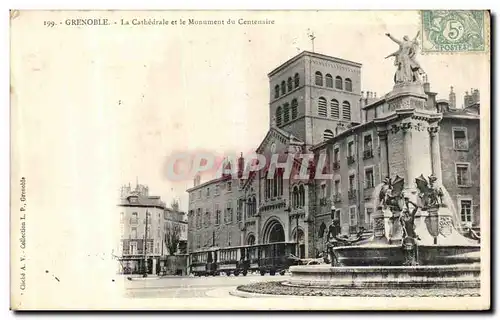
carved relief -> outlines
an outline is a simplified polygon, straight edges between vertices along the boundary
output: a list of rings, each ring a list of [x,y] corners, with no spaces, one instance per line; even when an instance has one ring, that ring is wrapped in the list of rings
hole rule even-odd
[[[413,126],[412,123],[406,122],[401,124],[401,130],[403,130],[403,132],[407,132],[410,131]]]
[[[453,229],[453,225],[452,218],[448,216],[440,216],[439,219],[438,223],[439,229],[439,233],[445,237],[451,235]]]
[[[422,109],[424,108],[424,104],[423,100],[419,100],[413,99],[411,101],[411,107],[417,109]]]
[[[434,127],[428,127],[427,129],[429,133],[431,136],[435,136],[438,132],[439,134],[440,127],[436,126]]]
[[[385,227],[384,218],[382,217],[378,218],[374,218],[373,225],[374,233],[375,237],[380,237],[385,236]]]

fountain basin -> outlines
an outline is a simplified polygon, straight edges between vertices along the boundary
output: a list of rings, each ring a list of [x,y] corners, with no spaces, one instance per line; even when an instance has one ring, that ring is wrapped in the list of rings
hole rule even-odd
[[[328,265],[300,266],[294,266],[290,268],[292,276],[284,285],[301,287],[336,288],[480,288],[480,263],[473,264],[442,265],[410,266],[412,267],[401,266],[367,266],[345,267],[332,267]]]
[[[403,266],[405,262],[404,248],[400,245],[385,245],[370,244],[366,245],[337,247],[333,249],[339,265],[344,266]],[[445,265],[469,263],[480,263],[480,245],[417,245],[417,260],[419,265]]]

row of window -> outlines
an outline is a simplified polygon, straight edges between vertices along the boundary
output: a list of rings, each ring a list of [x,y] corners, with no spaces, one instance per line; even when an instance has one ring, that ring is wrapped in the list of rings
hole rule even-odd
[[[327,99],[323,97],[318,98],[317,108],[318,116],[325,117],[330,117],[336,119],[340,119],[348,121],[352,120],[351,119],[351,107],[349,101],[342,101],[342,115],[341,117],[339,101],[335,99],[331,99],[329,104],[330,112],[328,112],[328,106]]]
[[[228,231],[227,234],[225,244],[221,243],[222,241],[219,239],[221,238],[220,234],[215,234],[215,238],[213,238],[214,234],[208,231],[204,231],[204,235],[200,234],[193,235],[193,249],[196,249],[204,247],[208,247],[213,245],[218,246],[230,246],[236,244],[231,242],[231,231]],[[206,261],[206,257],[204,258],[200,257],[203,255],[200,255],[197,260],[192,262],[201,262]]]
[[[137,255],[144,254],[144,245],[143,245],[139,247],[137,241],[128,241],[128,243],[124,244],[124,241],[120,243],[121,248],[120,248],[123,254]],[[146,253],[149,254],[153,254],[153,241],[149,239],[146,243]],[[154,253],[156,254],[160,254],[160,242],[159,244],[158,242],[154,244]]]
[[[280,105],[276,110],[276,124],[278,127],[291,121],[296,119],[298,115],[298,104],[297,99],[293,99],[291,105],[291,109],[289,103],[285,103],[282,108]]]
[[[471,180],[470,163],[455,163],[456,175],[456,180],[457,186],[462,187],[467,187],[471,185]],[[373,167],[368,167],[364,169],[364,188],[366,189],[375,188],[375,178],[374,171]],[[348,176],[348,193],[349,198],[356,198],[356,175],[353,173]],[[333,189],[333,197],[335,202],[341,202],[341,183],[340,178],[334,180]],[[328,193],[326,183],[322,183],[320,191],[320,199],[328,199]]]
[[[204,192],[206,198],[210,197],[211,195],[211,191],[210,187],[206,187],[206,188],[203,193],[203,189],[199,189],[197,195],[197,199],[201,199]],[[232,181],[227,181],[225,186],[226,188],[226,192],[232,192]],[[220,195],[220,185],[218,184],[217,183],[214,187],[214,196],[216,196]],[[190,200],[191,202],[194,201],[194,197],[190,195]]]
[[[267,199],[279,197],[283,196],[283,174],[280,173],[279,175],[277,171],[276,171],[274,175],[273,179],[265,179],[265,185],[264,189],[265,199]]]
[[[228,202],[224,211],[223,222],[221,219],[221,215],[222,213],[219,207],[219,203],[214,205],[215,219],[215,225],[218,225],[222,223],[233,223],[233,208],[231,202]],[[197,229],[199,229],[203,226],[207,227],[211,225],[212,219],[210,211],[206,211],[202,216],[202,209],[198,208],[194,217],[194,224]],[[238,222],[242,220],[243,204],[241,200],[239,200],[238,203],[236,219]]]
[[[131,215],[129,222],[131,224],[137,224],[139,223],[138,212],[133,212]],[[124,212],[121,212],[120,215],[120,222],[123,223],[125,222],[125,216]],[[148,212],[147,213],[148,224],[152,222],[151,219],[151,214],[152,213]],[[159,225],[161,222],[161,216],[159,212],[158,215],[157,219]],[[143,223],[145,224],[146,223],[146,219],[143,219]],[[165,217],[166,219],[167,215],[165,212]]]
[[[284,95],[288,92],[290,92],[296,88],[300,87],[300,77],[298,73],[297,72],[294,76],[293,81],[291,76],[285,83],[284,79],[281,83],[281,87],[280,85],[276,85],[275,88],[274,98],[279,98],[280,94]]]
[[[460,199],[458,203],[459,207],[458,209],[460,213],[460,221],[463,223],[471,223],[473,218],[473,202],[471,198],[466,199]],[[348,208],[349,216],[349,226],[355,226],[358,224],[357,207],[355,206],[351,206]],[[371,230],[372,226],[373,228],[372,221],[373,208],[367,205],[365,208],[364,222]],[[323,222],[320,226],[318,234],[319,238],[323,238],[323,236],[326,236],[327,229],[326,228],[326,224]],[[336,209],[334,216],[336,217],[334,218],[340,221],[341,209]]]
[[[323,80],[323,75],[320,71],[316,71],[315,76],[315,85],[319,86],[323,86],[324,85],[324,83],[327,88],[332,88],[334,87],[334,83],[333,78],[331,74],[326,74],[324,78],[325,82]],[[352,85],[352,80],[348,78],[347,77],[344,81],[341,76],[336,76],[335,79],[335,89],[340,90],[344,90],[350,92],[354,91],[353,90]]]

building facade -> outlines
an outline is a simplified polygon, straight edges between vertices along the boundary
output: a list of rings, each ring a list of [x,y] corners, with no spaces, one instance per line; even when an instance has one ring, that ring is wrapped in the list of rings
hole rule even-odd
[[[173,254],[168,251],[165,242],[165,236],[175,228],[179,230],[179,250],[186,246],[187,238],[187,223],[185,213],[179,211],[177,205],[172,208],[168,208],[159,196],[150,196],[148,186],[137,184],[133,190],[130,184],[127,186],[122,186],[121,193],[120,202],[118,206],[120,214],[120,243],[118,251],[118,255],[120,262],[120,273],[143,273],[146,268],[148,274],[158,274],[162,268],[162,262],[165,256]],[[176,254],[182,253],[182,251],[177,250]]]
[[[212,246],[220,247],[286,241],[298,243],[297,256],[314,257],[323,252],[326,233],[332,211],[341,224],[342,233],[346,235],[358,232],[362,228],[371,230],[376,186],[387,176],[393,177],[397,175],[404,178],[406,187],[414,187],[414,179],[421,174],[427,176],[435,172],[446,190],[446,195],[456,208],[460,222],[477,229],[479,225],[479,91],[465,99],[467,105],[460,109],[455,108],[455,93],[450,93],[452,101],[436,99],[437,93],[430,91],[430,84],[425,78],[420,93],[406,103],[395,94],[378,97],[374,92],[361,92],[361,64],[311,52],[302,52],[269,73],[270,95],[269,112],[271,121],[269,130],[256,152],[268,159],[276,156],[279,162],[286,162],[290,155],[297,155],[293,161],[293,168],[299,170],[301,154],[311,155],[324,173],[333,174],[331,179],[320,179],[314,176],[317,168],[310,167],[307,178],[295,179],[295,171],[286,176],[284,170],[270,167],[251,172],[236,179],[226,175],[201,184],[196,178],[194,187],[189,189],[188,240],[190,252]],[[236,163],[238,174],[250,165],[242,156]],[[419,161],[419,155],[424,157],[427,161]],[[321,164],[319,158],[327,159]]]

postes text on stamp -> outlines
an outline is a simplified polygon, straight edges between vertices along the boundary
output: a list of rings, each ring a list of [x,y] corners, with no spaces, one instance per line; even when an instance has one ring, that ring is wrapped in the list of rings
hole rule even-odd
[[[425,10],[421,12],[422,36],[422,52],[483,52],[487,50],[487,32],[485,32],[485,12],[477,10]]]

